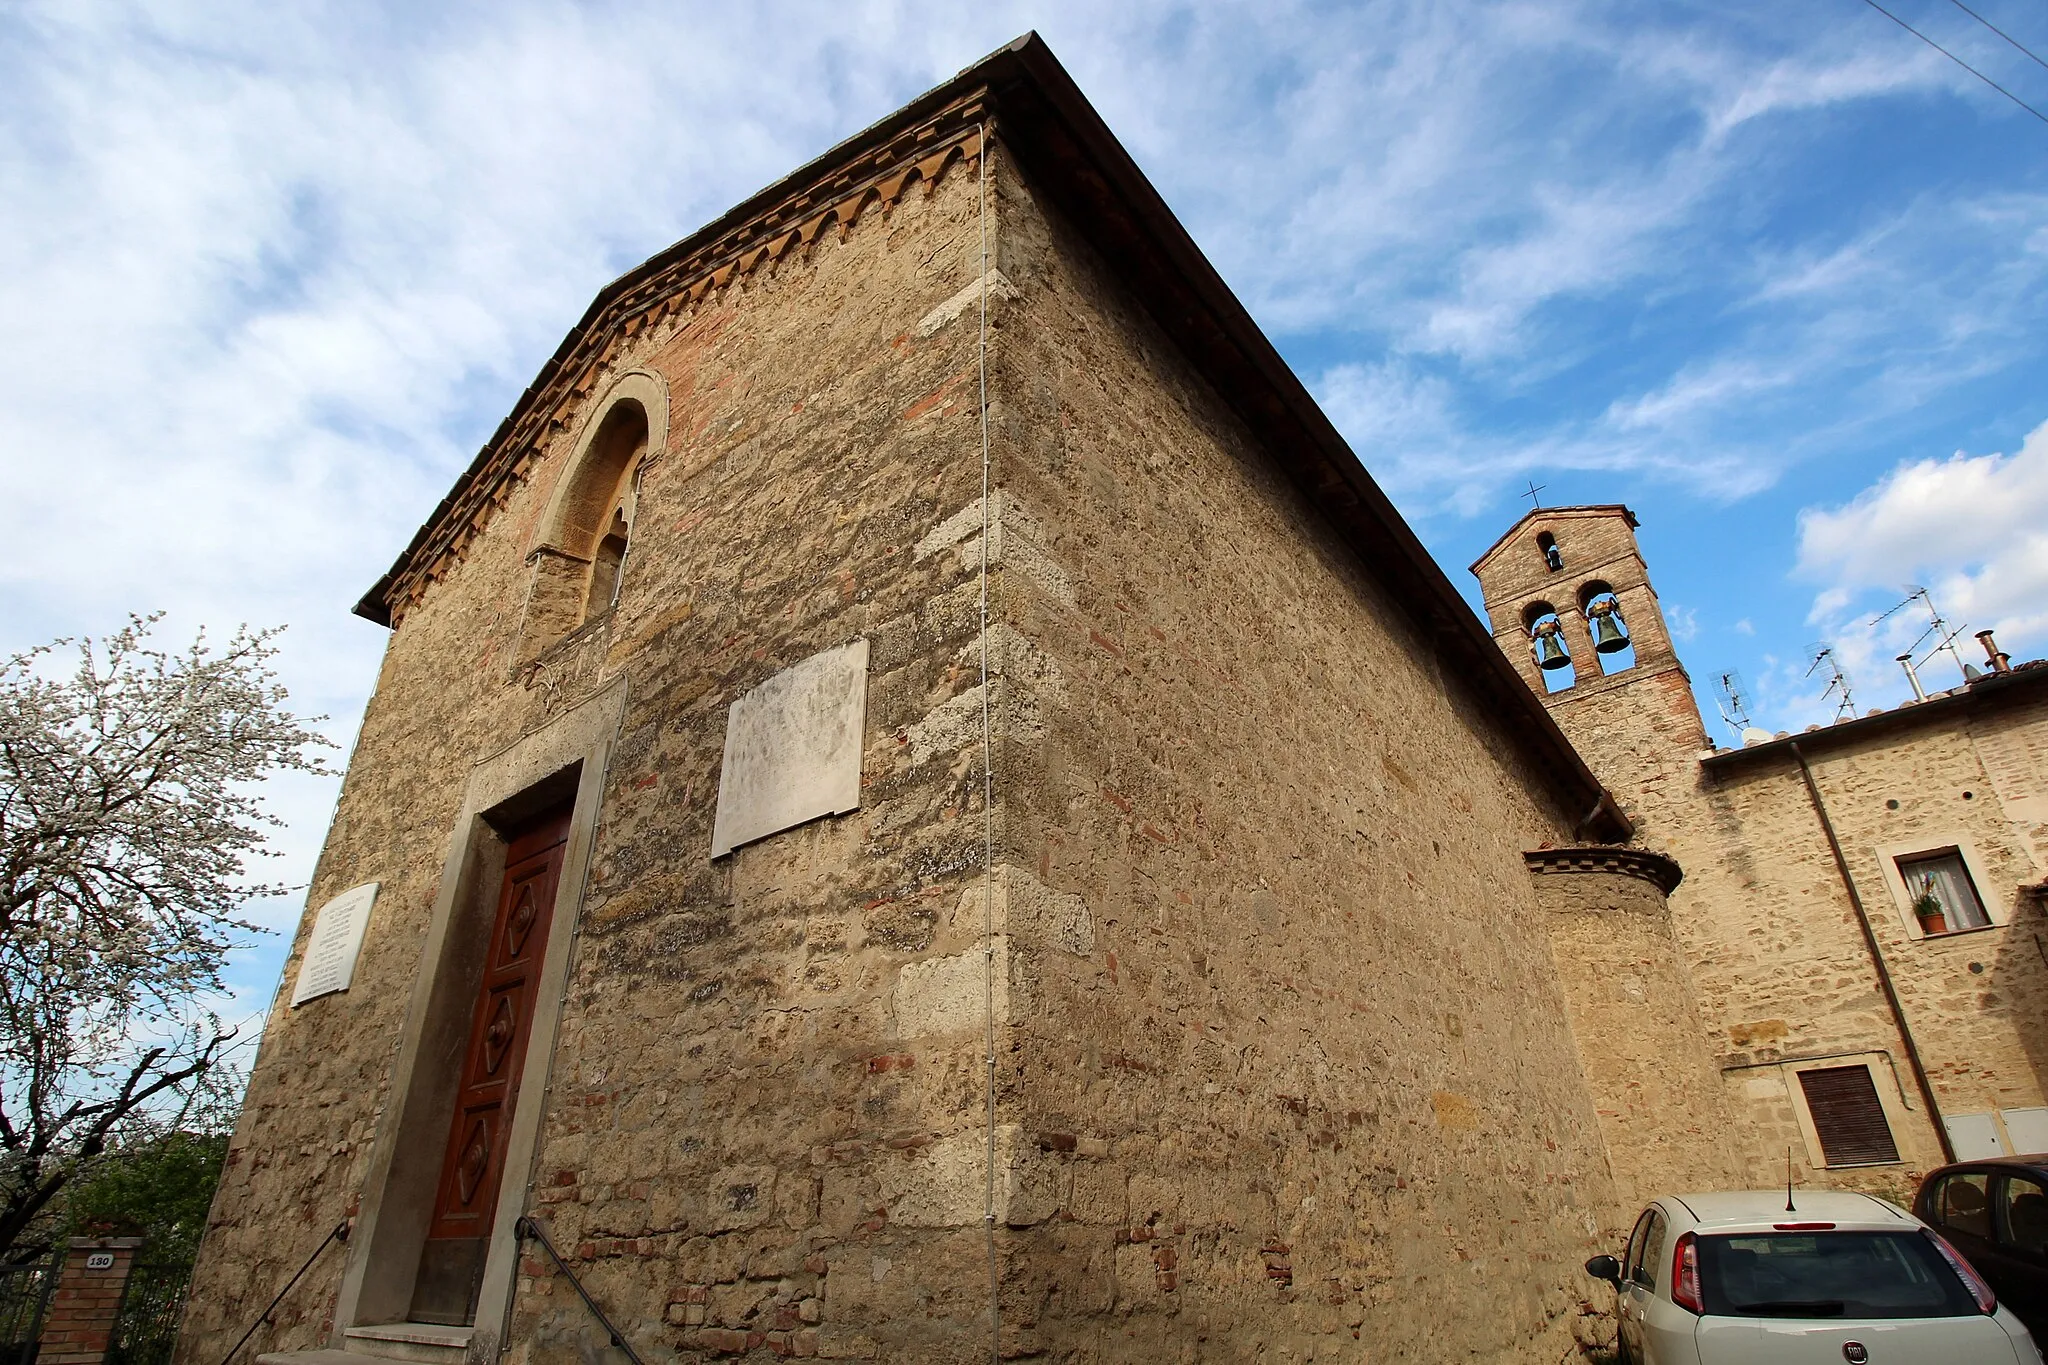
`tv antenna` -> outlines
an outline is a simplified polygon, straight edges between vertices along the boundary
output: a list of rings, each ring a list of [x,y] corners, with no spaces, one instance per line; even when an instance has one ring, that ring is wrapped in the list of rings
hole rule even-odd
[[[1809,646],[1810,664],[1805,676],[1809,678],[1825,668],[1829,681],[1822,694],[1823,701],[1831,696],[1836,698],[1836,721],[1853,719],[1855,714],[1849,680],[1832,646],[1824,642]]]
[[[1718,709],[1724,722],[1739,735],[1753,726],[1750,711],[1751,707],[1745,683],[1738,672],[1731,669],[1718,674],[1715,681]]]
[[[1954,647],[1954,642],[1968,627],[1959,623],[1953,627],[1941,616],[1928,588],[1908,583],[1909,595],[1891,608],[1873,617],[1868,624],[1873,627],[1919,602],[1925,605],[1930,623],[1905,651],[1901,657],[1917,693],[1921,691],[1915,669],[1929,661],[1938,653],[1947,652],[1966,682],[1970,675]],[[1921,647],[1931,639],[1933,643],[1921,654]]]

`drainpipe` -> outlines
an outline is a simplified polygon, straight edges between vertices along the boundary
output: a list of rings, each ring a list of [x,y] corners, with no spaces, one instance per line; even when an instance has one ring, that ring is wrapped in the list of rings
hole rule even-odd
[[[1808,796],[1827,839],[1839,876],[1851,902],[1869,954],[1894,1021],[1919,1092],[1932,1123],[1946,1165],[1957,1160],[1941,1111],[1868,914],[1847,865],[1846,859],[1807,760],[1795,741],[1788,747],[1799,766]]]

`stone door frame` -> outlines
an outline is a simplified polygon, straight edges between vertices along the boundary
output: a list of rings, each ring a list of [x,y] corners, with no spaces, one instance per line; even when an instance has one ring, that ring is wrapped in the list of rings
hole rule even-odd
[[[572,804],[572,813],[551,935],[543,958],[530,1043],[520,1071],[521,1102],[514,1110],[469,1348],[469,1359],[493,1359],[511,1307],[518,1261],[517,1222],[530,1195],[555,1046],[608,764],[624,712],[626,684],[622,678],[474,766],[454,825],[360,1199],[360,1210],[335,1307],[330,1345],[344,1349],[349,1328],[404,1322],[438,1177],[481,954],[473,922],[493,910],[506,847],[501,831],[560,804]]]

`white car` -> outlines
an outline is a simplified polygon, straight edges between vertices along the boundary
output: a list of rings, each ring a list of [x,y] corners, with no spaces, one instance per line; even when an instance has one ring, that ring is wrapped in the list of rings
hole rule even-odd
[[[1856,1193],[1807,1191],[1779,1191],[1671,1195],[1654,1200],[1638,1219],[1623,1257],[1597,1256],[1585,1264],[1588,1273],[1617,1285],[1621,1359],[1629,1365],[1789,1365],[2042,1365],[2029,1333],[1958,1253],[1925,1224],[1891,1203]]]

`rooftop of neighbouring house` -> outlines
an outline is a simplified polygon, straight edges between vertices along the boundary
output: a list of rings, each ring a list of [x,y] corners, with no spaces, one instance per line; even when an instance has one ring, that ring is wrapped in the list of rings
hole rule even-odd
[[[1953,724],[1978,711],[2048,696],[2048,659],[2016,664],[2003,671],[1987,672],[1956,687],[1890,708],[1871,708],[1862,715],[1823,725],[1810,725],[1798,733],[1781,731],[1766,738],[1753,738],[1740,747],[1718,748],[1701,760],[1710,769],[1727,772],[1759,756],[1788,754],[1795,744],[1806,752],[1936,725]]]

